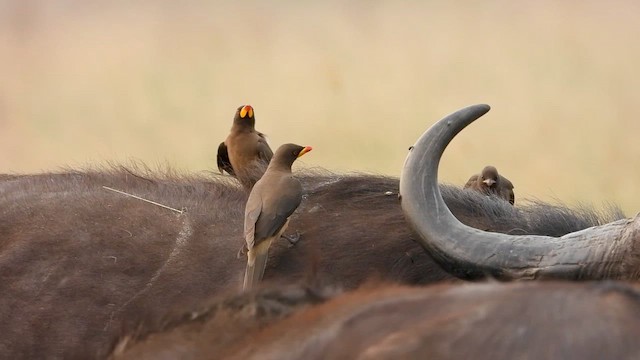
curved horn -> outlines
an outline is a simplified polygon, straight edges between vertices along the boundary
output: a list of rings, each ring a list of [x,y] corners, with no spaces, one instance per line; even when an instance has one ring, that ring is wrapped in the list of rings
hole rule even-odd
[[[558,238],[545,236],[525,235],[516,236],[482,231],[466,226],[455,218],[444,202],[437,181],[438,165],[445,148],[462,129],[489,111],[489,105],[475,105],[460,110],[442,119],[423,134],[409,152],[402,171],[400,182],[400,196],[403,212],[409,224],[418,236],[421,244],[443,268],[456,276],[467,279],[475,279],[490,276],[500,279],[528,279],[551,278],[578,279],[637,279],[640,274],[640,251],[635,249],[636,240],[640,241],[640,215],[633,219],[626,219],[568,234]]]

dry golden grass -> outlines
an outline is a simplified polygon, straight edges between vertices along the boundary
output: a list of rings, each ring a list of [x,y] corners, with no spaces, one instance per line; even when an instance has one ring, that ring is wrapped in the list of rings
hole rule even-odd
[[[631,215],[640,210],[640,167],[635,166],[640,154],[637,100],[640,22],[636,21],[640,3],[630,0],[612,3],[597,1],[409,1],[241,2],[167,1],[131,2],[0,0],[0,171],[27,172],[138,158],[151,165],[165,162],[189,172],[215,168],[215,151],[228,132],[235,107],[246,102],[255,106],[259,130],[268,134],[274,147],[286,141],[315,146],[314,152],[304,158],[305,163],[342,171],[355,170],[398,175],[408,146],[433,122],[460,107],[481,102],[490,104],[494,110],[454,140],[441,165],[441,181],[461,184],[487,164],[493,164],[515,183],[517,197],[557,198],[567,202],[617,202]]]

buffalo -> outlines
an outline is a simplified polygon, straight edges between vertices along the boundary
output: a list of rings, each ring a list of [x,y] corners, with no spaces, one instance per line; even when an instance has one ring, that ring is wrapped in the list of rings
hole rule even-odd
[[[171,171],[155,172],[140,168],[114,166],[104,169],[28,175],[0,175],[0,340],[0,358],[105,358],[119,340],[133,333],[161,331],[169,314],[191,312],[213,297],[234,292],[241,286],[246,261],[235,256],[242,243],[243,215],[247,192],[228,176],[186,175]],[[319,282],[353,289],[370,279],[414,285],[456,280],[424,250],[407,225],[397,198],[399,183],[397,178],[366,174],[337,174],[322,170],[306,169],[297,174],[304,188],[303,201],[291,220],[289,231],[300,234],[300,240],[293,248],[284,240],[272,245],[264,280],[300,281],[310,275]],[[448,185],[441,185],[441,195],[459,220],[478,229],[506,233],[558,236],[623,217],[616,207],[602,213],[586,208],[573,210],[561,205],[538,203],[515,207],[506,202]]]

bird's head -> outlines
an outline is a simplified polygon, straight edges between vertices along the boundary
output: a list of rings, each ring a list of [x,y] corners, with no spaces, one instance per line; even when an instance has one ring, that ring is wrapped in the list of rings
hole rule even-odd
[[[312,146],[302,146],[294,144],[288,143],[280,146],[276,151],[271,161],[271,164],[279,165],[290,168],[294,161],[312,150]]]
[[[243,105],[238,107],[234,118],[234,123],[240,125],[247,125],[253,126],[255,125],[254,110],[252,106],[248,105]]]
[[[488,187],[493,187],[498,181],[498,173],[497,169],[493,166],[487,166],[482,170],[481,175],[481,182],[487,186]]]

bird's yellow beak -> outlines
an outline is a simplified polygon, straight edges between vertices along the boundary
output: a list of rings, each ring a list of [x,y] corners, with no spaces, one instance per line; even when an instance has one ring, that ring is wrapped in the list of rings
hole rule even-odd
[[[481,182],[485,183],[485,184],[490,187],[491,186],[496,183],[496,181],[492,179],[487,179]]]
[[[246,105],[241,109],[240,113],[240,117],[243,118],[248,115],[249,118],[253,118],[254,114],[253,109],[250,105]]]
[[[311,146],[307,146],[303,148],[300,152],[297,157],[298,157],[298,158],[311,151],[312,149],[312,147]]]

